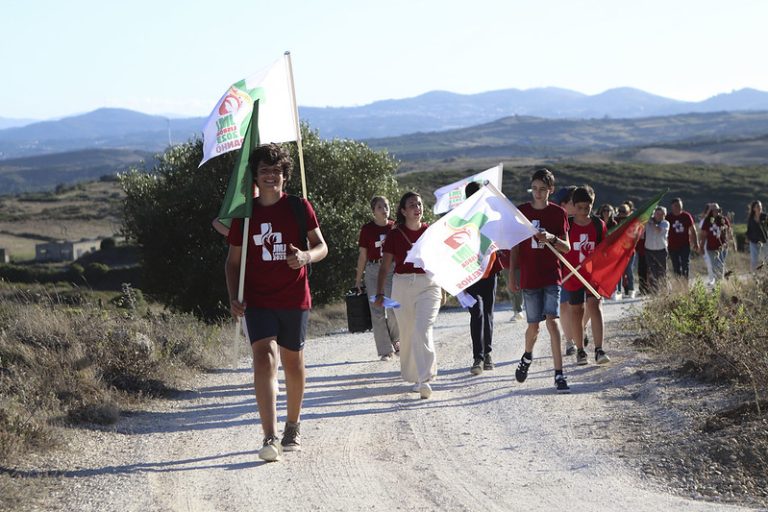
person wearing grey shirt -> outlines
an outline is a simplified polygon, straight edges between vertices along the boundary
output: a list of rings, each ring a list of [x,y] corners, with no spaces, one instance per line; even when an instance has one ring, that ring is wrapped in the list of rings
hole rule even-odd
[[[666,208],[659,206],[655,210],[646,227],[645,240],[645,251],[648,268],[648,272],[649,290],[654,292],[658,291],[666,286],[667,262],[668,250],[668,235],[670,227],[669,221],[665,220],[666,213]]]

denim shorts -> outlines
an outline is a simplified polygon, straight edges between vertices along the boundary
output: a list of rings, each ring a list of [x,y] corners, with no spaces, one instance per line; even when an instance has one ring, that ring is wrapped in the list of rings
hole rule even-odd
[[[560,304],[566,303],[570,303],[569,302],[571,296],[571,292],[570,292],[563,287],[561,287],[560,296]]]
[[[251,344],[257,341],[267,338],[275,338],[278,345],[289,350],[298,351],[303,349],[306,335],[309,310],[291,309],[246,308],[244,319],[244,329],[246,337]]]
[[[557,284],[535,289],[523,289],[524,303],[528,323],[538,323],[544,320],[548,317],[559,318],[560,304],[560,293],[561,287]]]

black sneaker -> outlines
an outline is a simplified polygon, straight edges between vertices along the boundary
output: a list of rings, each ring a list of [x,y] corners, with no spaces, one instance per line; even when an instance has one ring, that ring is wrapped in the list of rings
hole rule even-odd
[[[475,358],[472,367],[471,365],[470,373],[475,376],[478,375],[482,374],[483,370],[483,359],[481,358]]]
[[[571,356],[575,354],[576,350],[576,346],[574,342],[569,340],[566,341],[566,346],[565,355],[567,356]]]
[[[562,375],[557,375],[555,378],[555,384],[557,393],[564,393],[562,394],[570,393],[570,387],[568,386],[566,378]]]
[[[492,359],[490,353],[485,355],[483,365],[483,369],[486,370],[494,370],[495,366]]]
[[[583,346],[586,347],[587,347],[589,343],[589,339],[587,335],[584,336],[584,341]]]
[[[515,375],[517,381],[521,383],[525,381],[527,377],[528,370],[532,362],[532,360],[527,359],[523,356],[520,361],[517,369]]]
[[[577,352],[576,359],[576,364],[579,365],[587,365],[588,363],[588,357],[586,353],[583,349],[579,349]]]
[[[290,422],[286,422],[283,437],[281,443],[283,450],[287,452],[294,451],[301,451],[301,445],[300,422],[294,423]]]
[[[595,360],[597,364],[605,364],[609,362],[610,362],[610,358],[605,354],[604,350],[600,347],[595,349]]]

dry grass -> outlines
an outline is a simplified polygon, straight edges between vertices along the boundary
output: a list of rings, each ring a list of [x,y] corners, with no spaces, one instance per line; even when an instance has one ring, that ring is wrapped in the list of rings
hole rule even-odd
[[[689,286],[679,281],[672,281],[669,292],[658,295],[648,302],[640,318],[641,326],[648,344],[681,361],[683,367],[709,381],[728,381],[749,386],[753,393],[756,408],[768,398],[768,337],[765,330],[765,319],[768,315],[768,268],[753,274],[737,273],[719,282],[712,290],[699,279]],[[734,267],[744,263],[736,260]]]
[[[226,344],[220,328],[203,324],[191,316],[153,314],[138,300],[123,300],[124,308],[113,307],[109,302],[84,293],[76,306],[62,304],[73,300],[54,290],[23,291],[3,284],[0,288],[0,432],[0,464],[30,450],[42,450],[55,445],[56,427],[76,423],[111,424],[119,418],[121,405],[134,397],[156,396],[174,388],[194,370],[217,365],[223,360]],[[128,289],[121,295],[132,295],[132,290]]]

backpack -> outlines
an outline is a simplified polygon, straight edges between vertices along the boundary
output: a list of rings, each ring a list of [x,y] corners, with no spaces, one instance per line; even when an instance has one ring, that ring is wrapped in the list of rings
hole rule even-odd
[[[603,221],[600,217],[593,215],[589,215],[595,228],[596,236],[596,241],[595,246],[599,245],[602,240],[603,232]],[[573,225],[574,218],[573,216],[569,216],[568,219],[569,225]]]

